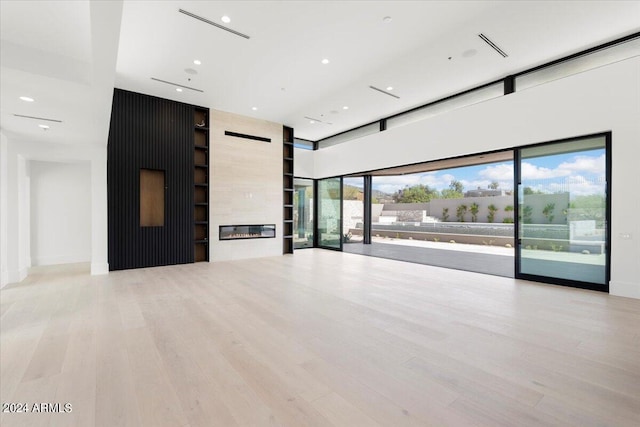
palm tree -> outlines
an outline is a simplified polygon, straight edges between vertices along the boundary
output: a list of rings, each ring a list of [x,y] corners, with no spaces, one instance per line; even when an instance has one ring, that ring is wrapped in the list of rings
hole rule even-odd
[[[493,223],[495,218],[495,213],[496,213],[498,209],[494,204],[490,204],[487,208],[489,210],[489,214],[487,215],[487,219],[489,223]]]
[[[512,205],[508,205],[504,207],[505,212],[510,212],[514,211],[514,206]],[[512,223],[514,222],[513,217],[506,217],[503,219],[503,223]]]
[[[477,217],[479,210],[479,205],[475,202],[471,204],[469,210],[471,213],[472,218],[472,222],[477,222]]]
[[[448,220],[449,216],[449,208],[445,207],[442,211],[442,218],[445,223]]]
[[[546,218],[548,222],[548,223],[552,223],[554,218],[554,216],[553,212],[555,208],[555,203],[548,203],[543,209],[542,213]]]
[[[459,222],[464,222],[464,215],[466,214],[467,210],[468,209],[466,205],[462,204],[458,206],[456,210],[456,215]]]

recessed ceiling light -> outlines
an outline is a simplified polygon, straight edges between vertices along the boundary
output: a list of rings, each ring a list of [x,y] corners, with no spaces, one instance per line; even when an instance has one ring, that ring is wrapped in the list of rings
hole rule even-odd
[[[254,106],[253,108],[252,106],[252,110],[255,111],[258,109],[258,108]]]
[[[393,87],[391,86],[389,86],[385,89],[388,91],[392,91],[393,89]]]
[[[222,22],[226,23],[230,23],[231,20],[230,17],[225,15],[221,17]]]
[[[325,59],[327,58],[321,60],[322,64],[326,64],[325,65],[329,63],[330,62],[329,59]]]
[[[176,87],[176,91],[178,92],[182,92],[183,90],[183,89],[178,87],[177,89]]]
[[[38,126],[43,129],[46,129],[44,130],[51,128],[47,125],[43,124],[39,124]]]
[[[34,99],[30,97],[25,96],[21,96],[18,98],[26,102],[34,102]]]
[[[316,121],[312,120],[311,119],[310,124],[314,124],[315,122]]]
[[[196,59],[192,62],[196,65],[201,65],[201,61],[197,59]]]
[[[389,16],[385,16],[383,19],[384,24],[385,23],[388,23],[392,21],[392,18]]]
[[[347,106],[343,106],[343,108],[342,106],[343,110],[347,110],[350,108]]]

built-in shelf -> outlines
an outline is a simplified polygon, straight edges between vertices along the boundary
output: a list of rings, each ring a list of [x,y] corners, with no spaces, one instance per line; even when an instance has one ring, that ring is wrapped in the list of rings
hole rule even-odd
[[[293,240],[293,209],[294,181],[293,177],[294,173],[294,149],[293,145],[294,137],[294,129],[283,125],[283,233],[283,254],[292,254],[294,249]]]
[[[195,106],[194,113],[194,262],[209,261],[209,193],[208,189],[209,179],[209,175],[208,171],[209,167],[209,109]]]

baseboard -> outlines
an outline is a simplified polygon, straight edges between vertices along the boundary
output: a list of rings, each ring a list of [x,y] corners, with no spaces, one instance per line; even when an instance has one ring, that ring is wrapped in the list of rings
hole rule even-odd
[[[50,256],[34,258],[36,264],[31,264],[34,266],[45,266],[50,265],[69,264],[76,263],[89,262],[91,259],[84,259],[87,258],[83,255],[63,255],[61,256]]]
[[[109,272],[109,264],[107,263],[91,263],[91,275],[101,275],[108,274]]]
[[[610,281],[609,289],[609,293],[612,295],[624,297],[640,299],[640,283],[627,282],[621,281]]]

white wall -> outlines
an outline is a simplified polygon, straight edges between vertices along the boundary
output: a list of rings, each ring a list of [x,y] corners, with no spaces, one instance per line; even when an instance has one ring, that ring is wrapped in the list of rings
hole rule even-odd
[[[8,248],[7,242],[8,224],[7,218],[8,180],[8,141],[7,136],[0,132],[0,289],[9,282],[8,271],[8,258],[7,254]]]
[[[640,298],[640,221],[635,220],[635,213],[640,212],[640,179],[637,154],[640,132],[640,58],[636,57],[619,62],[427,119],[314,152],[314,178],[320,178],[488,151],[608,131],[612,131],[612,227],[611,252],[612,256],[610,294]],[[629,234],[633,237],[627,240],[621,236]]]
[[[315,176],[314,167],[314,151],[310,150],[294,148],[294,176],[301,178],[312,178]]]
[[[6,218],[6,233],[2,230],[0,237],[0,247],[4,255],[0,256],[2,262],[3,284],[18,282],[25,278],[32,261],[30,248],[31,220],[30,174],[29,167],[31,161],[62,162],[72,163],[83,162],[90,165],[89,191],[83,194],[85,202],[90,205],[91,243],[91,274],[103,274],[108,272],[107,250],[108,246],[107,226],[106,146],[81,146],[14,140],[7,136],[6,141],[6,152],[3,146],[1,166],[2,186],[2,218]]]
[[[31,257],[32,265],[45,265],[82,262],[89,262],[91,258],[91,197],[91,166],[89,162],[70,163],[30,161],[31,203]]]

